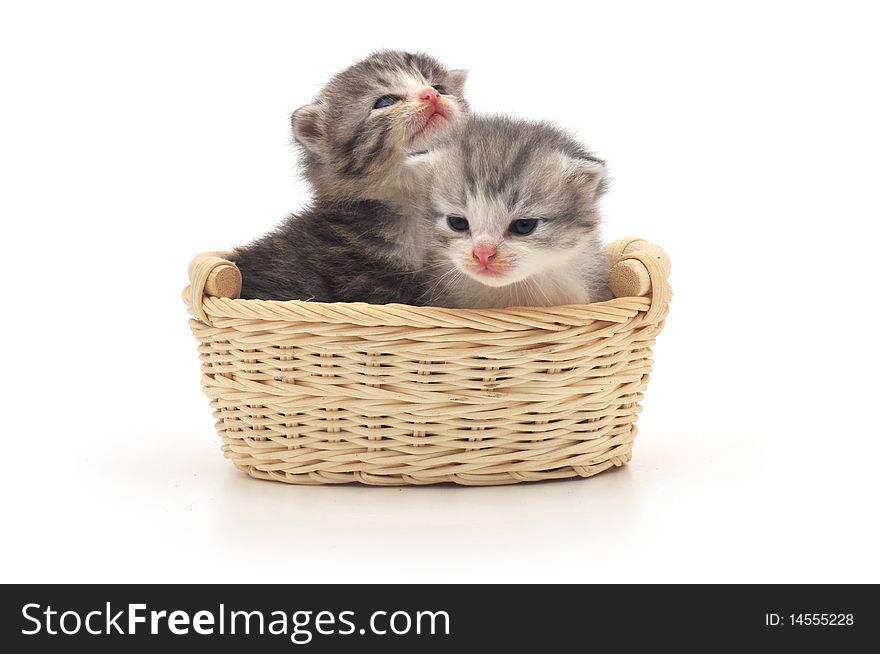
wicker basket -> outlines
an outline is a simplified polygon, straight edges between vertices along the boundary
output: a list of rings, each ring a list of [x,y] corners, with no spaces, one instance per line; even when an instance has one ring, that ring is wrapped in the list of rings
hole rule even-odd
[[[671,296],[668,260],[660,248],[632,237],[611,244],[613,300],[592,305],[494,310],[457,310],[401,305],[239,300],[240,271],[220,253],[199,254],[190,265],[190,284],[183,293],[192,315],[190,326],[199,342],[203,387],[211,402],[225,456],[252,477],[301,484],[361,482],[376,485],[451,483],[489,485],[593,475],[630,461],[637,414],[652,364],[650,347],[661,330]]]

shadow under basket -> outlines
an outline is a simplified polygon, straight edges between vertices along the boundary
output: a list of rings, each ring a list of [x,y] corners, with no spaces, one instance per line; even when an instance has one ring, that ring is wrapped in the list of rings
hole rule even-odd
[[[652,365],[651,348],[663,325],[671,296],[668,259],[661,249],[641,239],[627,238],[610,244],[612,300],[588,305],[480,310],[460,310],[413,306],[238,299],[242,276],[225,253],[205,253],[193,259],[184,299],[193,317],[189,324],[199,343],[203,387],[211,402],[225,457],[253,477],[299,484],[360,483],[378,485],[453,483],[471,485],[489,485],[588,476],[628,462],[637,430],[635,424]]]

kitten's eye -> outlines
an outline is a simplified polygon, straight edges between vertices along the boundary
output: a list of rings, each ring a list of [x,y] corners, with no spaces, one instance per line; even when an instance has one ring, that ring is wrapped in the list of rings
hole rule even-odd
[[[538,219],[520,219],[512,222],[509,228],[510,232],[517,235],[527,235],[533,232],[537,226],[538,222]]]
[[[393,96],[383,96],[376,101],[374,105],[374,109],[380,109],[388,107],[393,105],[400,101],[400,98]]]
[[[469,224],[467,219],[463,217],[455,215],[451,215],[447,217],[447,222],[450,228],[455,231],[462,232],[468,231],[469,227]]]
[[[441,85],[434,85],[433,87],[437,92],[438,94],[443,95],[448,95],[449,93],[445,86]]]

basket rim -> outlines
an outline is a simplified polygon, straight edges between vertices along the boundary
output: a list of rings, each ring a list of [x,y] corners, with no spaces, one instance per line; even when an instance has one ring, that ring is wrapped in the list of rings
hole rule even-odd
[[[668,283],[669,266],[668,258],[660,248],[640,239],[629,238],[616,241],[607,248],[613,263],[635,263],[650,280],[647,290],[596,303],[535,307],[514,307],[483,309],[460,309],[402,304],[373,304],[362,302],[319,302],[307,300],[276,300],[242,299],[237,297],[240,290],[240,272],[230,258],[232,251],[208,252],[195,256],[189,267],[190,284],[183,290],[182,299],[195,319],[210,326],[217,320],[233,319],[340,324],[384,327],[467,328],[485,331],[544,329],[558,330],[595,321],[614,323],[626,323],[643,311],[648,322],[656,322],[664,317],[672,293]],[[222,287],[214,282],[218,273],[232,272],[237,280]]]
[[[329,303],[294,300],[287,301],[221,298],[211,296],[203,298],[204,309],[212,324],[218,319],[235,319],[307,322],[385,326],[444,327],[515,330],[546,328],[556,325],[560,328],[592,321],[624,323],[651,307],[649,298],[636,297],[618,298],[604,302],[584,305],[566,305],[547,307],[509,307],[501,309],[453,309],[396,304],[379,305],[366,303]]]

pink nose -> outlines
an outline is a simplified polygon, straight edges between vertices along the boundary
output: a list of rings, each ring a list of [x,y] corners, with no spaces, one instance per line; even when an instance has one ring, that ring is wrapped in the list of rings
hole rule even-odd
[[[427,101],[434,105],[436,105],[438,101],[439,97],[437,92],[434,88],[428,87],[419,93],[419,99]]]
[[[497,250],[495,246],[486,244],[478,244],[473,251],[473,255],[479,262],[482,266],[487,267],[494,260],[497,255]]]

